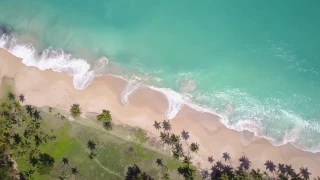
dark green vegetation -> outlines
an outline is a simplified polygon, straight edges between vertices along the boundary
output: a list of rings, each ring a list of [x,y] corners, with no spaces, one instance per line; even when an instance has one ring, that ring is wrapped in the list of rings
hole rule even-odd
[[[73,104],[70,109],[70,114],[71,112],[72,117],[77,118],[79,118],[82,113],[81,109],[79,104]],[[49,110],[50,112],[50,109]]]

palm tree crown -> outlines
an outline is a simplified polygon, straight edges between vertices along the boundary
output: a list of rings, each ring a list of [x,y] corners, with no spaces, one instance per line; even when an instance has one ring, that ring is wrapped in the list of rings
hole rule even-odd
[[[25,99],[25,96],[22,94],[20,94],[19,99],[21,103],[24,103]]]
[[[263,164],[267,167],[265,168],[271,172],[274,172],[276,167],[276,165],[274,165],[274,164],[271,160],[267,160],[265,164]]]
[[[73,117],[76,118],[80,117],[80,116],[82,112],[79,104],[73,104],[71,107],[70,112]]]
[[[190,133],[184,130],[181,132],[181,135],[184,140],[188,140],[190,138],[189,134]]]
[[[69,162],[68,158],[64,158],[63,157],[62,162],[65,166],[67,164],[68,166]]]
[[[15,95],[11,92],[9,92],[8,96],[9,100],[15,100]]]
[[[308,168],[305,168],[301,167],[300,169],[300,173],[304,180],[305,178],[306,180],[310,178],[308,177],[312,174],[309,172],[308,173]]]
[[[199,150],[199,144],[195,143],[191,143],[190,148],[190,149],[192,152],[196,152],[196,154]]]
[[[231,158],[228,152],[224,152],[223,155],[223,159],[224,157],[225,161],[232,159]]]
[[[208,161],[209,163],[213,163],[214,161],[213,156],[209,156],[211,157],[208,157]]]
[[[168,119],[167,122],[165,119],[162,123],[162,127],[163,127],[165,131],[170,131],[171,129],[171,125]]]
[[[246,170],[248,170],[250,168],[251,162],[244,154],[243,156],[239,158],[240,164],[240,168]]]
[[[96,144],[91,140],[90,139],[87,143],[87,147],[91,150],[95,150],[96,148]]]
[[[76,167],[72,168],[71,169],[71,173],[75,175],[76,174],[78,174],[78,171]]]
[[[161,123],[156,121],[155,121],[153,126],[154,126],[156,130],[162,129],[161,128]]]

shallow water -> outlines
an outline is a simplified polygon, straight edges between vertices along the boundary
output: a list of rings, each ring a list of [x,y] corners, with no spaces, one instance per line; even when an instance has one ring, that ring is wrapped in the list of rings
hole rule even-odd
[[[112,0],[77,1],[47,0],[0,0],[0,22],[12,27],[15,37],[22,39],[27,35],[35,39],[33,46],[37,49],[17,47],[17,44],[3,38],[0,42],[14,53],[25,57],[24,63],[45,69],[52,68],[57,71],[66,71],[75,76],[75,86],[79,89],[84,88],[98,71],[90,66],[84,60],[79,62],[79,58],[85,59],[94,67],[100,67],[101,57],[107,57],[109,62],[102,72],[119,75],[129,80],[128,87],[124,91],[123,103],[132,90],[146,84],[166,94],[170,104],[167,114],[170,118],[174,117],[184,103],[191,104],[197,108],[201,107],[218,113],[224,117],[223,121],[228,127],[240,130],[245,129],[255,131],[257,135],[269,138],[275,146],[289,142],[302,149],[315,152],[320,150],[320,97],[320,57],[319,53],[320,31],[319,10],[320,2],[315,0],[304,2],[298,0],[276,1],[228,1],[208,0],[187,2],[180,0],[169,1],[131,0],[126,1]],[[73,58],[66,55],[65,51],[71,53]],[[54,48],[45,51],[50,45]],[[37,51],[43,51],[40,56]],[[59,47],[64,50],[58,52]],[[138,79],[132,78],[134,74]]]

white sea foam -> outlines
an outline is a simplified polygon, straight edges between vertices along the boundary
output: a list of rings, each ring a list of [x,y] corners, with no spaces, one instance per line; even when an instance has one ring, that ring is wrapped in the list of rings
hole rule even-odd
[[[127,79],[127,84],[124,90],[122,91],[121,96],[121,101],[123,104],[127,104],[129,103],[128,99],[130,95],[131,94],[136,90],[141,87],[143,86],[141,80],[141,79],[133,77],[134,78],[132,78],[128,80]]]
[[[185,103],[186,99],[180,94],[168,88],[160,88],[152,86],[148,86],[152,89],[160,92],[165,96],[168,101],[168,108],[166,114],[167,118],[170,119],[174,118],[178,113]]]
[[[61,49],[54,49],[51,47],[42,51],[39,55],[37,51],[33,46],[19,43],[15,38],[6,35],[2,35],[0,42],[0,47],[7,49],[11,53],[16,56],[22,59],[22,63],[28,66],[38,67],[41,70],[53,69],[51,70],[58,72],[63,72],[67,73],[71,76],[73,76],[74,87],[79,90],[85,89],[95,77],[95,71],[91,69],[90,64],[86,61],[82,59],[78,59],[72,58],[70,54],[66,53]]]

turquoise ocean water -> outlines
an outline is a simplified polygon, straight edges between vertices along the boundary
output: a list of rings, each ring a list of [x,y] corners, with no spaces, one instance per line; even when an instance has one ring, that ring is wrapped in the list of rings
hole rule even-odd
[[[97,72],[101,72],[121,76],[129,80],[128,86],[123,94],[124,103],[128,94],[143,83],[166,94],[169,101],[168,117],[173,118],[183,104],[192,104],[196,109],[216,112],[223,117],[223,121],[229,128],[254,131],[257,135],[266,137],[275,145],[290,143],[301,149],[314,152],[320,151],[320,23],[320,1],[314,0],[307,1],[295,0],[272,0],[266,1],[248,0],[240,1],[204,0],[198,1],[176,0],[90,0],[0,0],[0,23],[14,31],[1,36],[0,46],[8,49],[15,54],[24,58],[24,64],[37,66],[41,69],[52,68],[57,71],[66,71],[75,77],[75,86],[79,89],[84,88]],[[23,41],[27,35],[36,39],[31,46],[15,40],[12,36]],[[105,56],[109,62],[102,70],[100,63],[106,62]],[[73,54],[71,58],[67,53]]]

